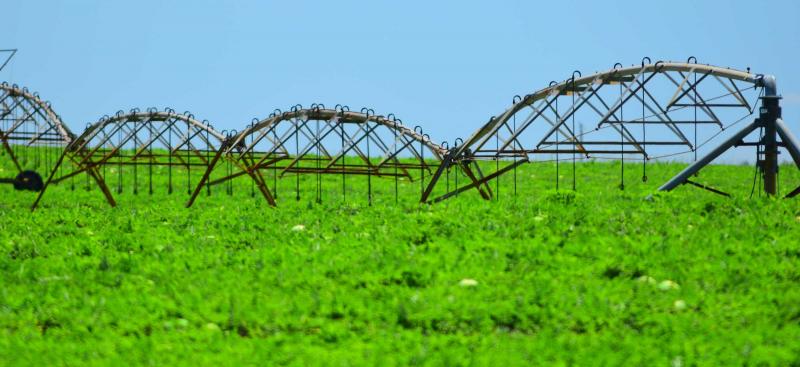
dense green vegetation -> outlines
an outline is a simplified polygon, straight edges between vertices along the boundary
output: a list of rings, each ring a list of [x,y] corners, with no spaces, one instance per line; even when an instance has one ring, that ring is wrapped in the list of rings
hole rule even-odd
[[[8,184],[0,188],[0,365],[217,365],[269,364],[390,365],[799,365],[800,356],[800,201],[749,197],[753,176],[752,166],[713,166],[697,179],[735,193],[733,200],[691,187],[682,187],[672,193],[645,197],[681,166],[674,164],[648,165],[649,182],[641,183],[641,166],[626,167],[626,191],[619,191],[619,163],[579,163],[578,191],[572,193],[570,165],[561,166],[561,191],[555,191],[553,164],[530,164],[517,171],[518,187],[514,197],[511,175],[502,176],[499,201],[485,202],[474,191],[435,205],[418,205],[418,183],[401,182],[399,203],[395,204],[393,179],[374,179],[375,204],[366,206],[366,178],[348,178],[348,204],[342,205],[340,177],[325,177],[322,204],[314,204],[314,176],[302,177],[300,201],[295,201],[294,176],[282,180],[276,210],[250,195],[250,181],[239,180],[231,197],[218,185],[191,209],[184,209],[185,188],[167,195],[162,172],[157,172],[152,196],[144,179],[137,195],[132,195],[129,180],[116,208],[107,207],[96,187],[86,192],[83,177],[49,189],[41,209],[31,214],[32,193],[15,193]],[[795,167],[784,166],[780,190],[786,192],[800,183]]]

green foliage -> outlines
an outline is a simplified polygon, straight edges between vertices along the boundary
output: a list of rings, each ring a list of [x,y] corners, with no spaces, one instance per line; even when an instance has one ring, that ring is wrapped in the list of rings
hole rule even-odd
[[[556,192],[553,165],[525,165],[517,171],[517,195],[510,174],[501,177],[499,201],[483,201],[474,190],[435,205],[418,205],[419,183],[400,181],[397,205],[392,178],[373,178],[375,202],[367,207],[366,177],[348,177],[347,203],[342,205],[340,176],[324,177],[322,204],[315,204],[314,176],[301,177],[301,200],[295,200],[293,175],[280,180],[278,208],[267,207],[245,178],[237,179],[233,196],[214,186],[211,195],[202,194],[193,208],[185,209],[185,183],[168,195],[164,169],[157,169],[153,195],[147,193],[146,169],[140,168],[139,195],[133,195],[128,176],[117,208],[108,208],[96,186],[86,192],[84,176],[77,177],[74,191],[68,180],[48,190],[41,209],[30,213],[33,194],[0,187],[0,364],[7,365],[363,365],[800,365],[800,206],[799,201],[749,197],[753,167],[713,166],[697,179],[738,194],[732,200],[692,187],[646,197],[681,166],[673,163],[648,166],[649,181],[643,184],[634,165],[626,169],[626,190],[619,191],[619,163],[579,163],[578,191],[572,193],[569,166]],[[782,167],[782,192],[799,183],[792,167]]]

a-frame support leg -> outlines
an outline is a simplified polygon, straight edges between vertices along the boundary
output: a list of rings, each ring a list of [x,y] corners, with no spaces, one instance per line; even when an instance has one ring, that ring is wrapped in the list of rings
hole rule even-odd
[[[105,181],[96,169],[95,167],[88,167],[87,171],[93,178],[103,193],[107,201],[111,207],[116,207],[117,204],[105,182]]]
[[[269,204],[271,206],[275,207],[276,203],[263,177],[260,173],[256,164],[255,160],[251,158],[246,166],[245,170],[250,177],[256,182],[256,186],[258,187],[262,194]]]
[[[793,160],[796,166],[800,169],[800,143],[788,128],[788,127],[783,120],[779,118],[776,121],[777,132],[786,148]],[[800,185],[784,197],[787,198],[791,198],[800,194]]]
[[[431,180],[422,195],[420,201],[422,203],[426,203],[433,189],[444,172],[448,169],[451,164],[452,159],[449,153],[444,158],[441,163],[437,169],[434,173]]]
[[[89,166],[82,169],[78,167],[78,171],[86,171],[95,181],[103,193],[107,201],[111,207],[116,207],[117,204],[104,180],[96,170],[95,167]],[[46,190],[52,182],[59,168],[63,163],[65,158],[70,154],[69,148],[67,147],[59,158],[53,169],[50,173],[41,191],[32,205],[31,209],[32,211],[36,209]],[[76,162],[75,165],[80,164]]]
[[[192,193],[190,197],[185,206],[187,208],[191,207],[199,194],[202,190],[204,185],[209,178],[211,173],[215,167],[218,161],[227,147],[227,144],[221,144],[221,145],[216,154],[208,164],[208,166],[201,179],[198,183],[195,189]]]
[[[729,149],[735,146],[744,138],[760,126],[759,120],[756,120],[725,141],[713,150],[683,170],[666,183],[659,188],[658,191],[669,191],[680,185],[684,184],[692,176]]]
[[[488,180],[483,177],[479,180],[472,171],[470,167],[469,168],[470,162],[465,164],[459,164],[459,165],[465,173],[470,179],[473,183],[483,199],[487,200],[491,200],[492,196],[491,197],[491,192],[487,193],[481,187],[481,183],[485,184],[488,188]],[[476,163],[476,168],[480,174],[480,169]]]
[[[37,197],[31,207],[31,211],[34,211],[37,207],[39,203],[59,168],[68,153],[68,149],[65,149],[62,153],[52,171],[48,176],[42,189],[37,196]]]
[[[522,159],[484,177],[480,180],[474,181],[467,185],[460,187],[453,191],[443,195],[436,198],[431,201],[433,203],[439,202],[473,188],[478,187],[495,178],[511,170],[520,165],[528,162],[528,159]]]

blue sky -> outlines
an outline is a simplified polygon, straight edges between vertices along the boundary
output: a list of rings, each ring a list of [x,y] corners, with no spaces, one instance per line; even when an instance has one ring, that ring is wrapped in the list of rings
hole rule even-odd
[[[75,132],[106,114],[135,107],[171,107],[211,121],[219,129],[241,128],[254,117],[264,117],[276,108],[286,109],[295,104],[347,104],[356,109],[366,105],[381,114],[394,113],[409,125],[420,124],[436,141],[465,137],[491,117],[508,107],[514,94],[525,94],[544,87],[551,80],[565,80],[576,68],[586,74],[611,68],[614,63],[638,64],[644,55],[656,60],[682,60],[694,55],[701,62],[777,75],[786,121],[800,133],[800,20],[800,2],[774,1],[767,6],[754,1],[630,1],[626,2],[522,1],[392,1],[280,2],[258,1],[17,1],[4,3],[0,48],[16,48],[20,50],[0,78],[30,87],[49,100]]]

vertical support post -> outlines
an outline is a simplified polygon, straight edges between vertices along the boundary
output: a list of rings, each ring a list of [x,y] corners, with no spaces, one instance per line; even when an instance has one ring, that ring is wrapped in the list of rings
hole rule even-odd
[[[775,78],[772,76],[764,76],[760,79],[764,89],[764,96],[761,97],[762,103],[760,110],[760,120],[764,130],[765,134],[763,142],[764,146],[764,160],[763,164],[764,184],[764,190],[767,195],[773,196],[777,194],[778,147],[777,144],[777,121],[781,116],[781,109],[779,105],[779,101],[781,97],[777,95],[776,90]]]
[[[774,119],[764,118],[765,114],[762,113],[762,121],[764,124],[764,160],[763,164],[764,176],[764,189],[765,193],[772,196],[776,194],[777,159],[777,138],[776,140],[777,131]]]

